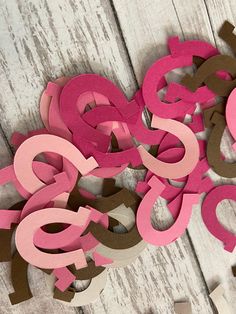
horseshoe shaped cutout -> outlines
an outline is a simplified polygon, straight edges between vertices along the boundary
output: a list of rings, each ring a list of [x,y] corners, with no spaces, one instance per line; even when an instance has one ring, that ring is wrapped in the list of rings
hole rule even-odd
[[[219,222],[216,214],[216,210],[217,206],[222,200],[226,199],[230,199],[236,201],[236,186],[232,185],[222,185],[216,187],[207,194],[203,202],[202,207],[202,218],[208,230],[213,236],[222,241],[224,245],[224,249],[232,253],[236,244],[236,235],[235,235],[229,231]]]
[[[103,245],[113,249],[126,249],[134,246],[143,240],[138,231],[136,224],[131,228],[131,230],[126,233],[116,233],[112,232],[100,225],[91,221],[88,228],[89,230],[96,239]],[[136,196],[136,206],[132,206],[131,209],[132,207],[134,214],[137,210],[137,206],[140,201],[140,197]]]
[[[20,255],[17,251],[16,251],[13,256],[11,262],[11,277],[12,285],[14,289],[14,292],[9,294],[9,298],[12,305],[20,303],[33,297],[33,296],[30,289],[28,281],[28,264]]]
[[[132,207],[136,202],[137,201],[136,196],[134,193],[125,188],[120,189],[119,191],[114,194],[110,195],[110,196],[93,199],[90,199],[82,195],[76,185],[74,189],[71,193],[69,198],[68,203],[71,208],[77,208],[81,206],[85,206],[87,205],[92,207],[98,210],[102,213],[106,213],[114,209],[123,203],[127,207]]]
[[[173,103],[167,104],[163,102],[158,98],[156,94],[157,90],[157,86],[160,86],[160,81],[165,74],[172,70],[176,68],[192,65],[192,56],[181,56],[174,59],[170,54],[156,61],[148,70],[144,78],[142,89],[142,93],[144,102],[149,110],[154,114],[165,119],[170,118],[174,118],[182,116],[192,107],[196,105],[192,103],[186,103],[185,101],[181,100]]]
[[[218,33],[219,37],[225,41],[230,47],[232,49],[235,54],[236,52],[236,37],[234,33],[233,33],[235,26],[229,22],[227,21],[225,21],[221,27]]]
[[[97,299],[103,290],[106,284],[107,276],[107,270],[105,270],[97,276],[91,279],[91,281],[89,285],[85,290],[78,292],[74,291],[74,295],[70,302],[65,302],[61,301],[64,305],[76,307],[85,305],[94,301]],[[45,277],[49,288],[51,292],[52,294],[54,289],[54,284],[55,278],[51,275],[49,276],[45,274]],[[56,295],[54,293],[54,299]]]
[[[36,191],[43,187],[44,185],[36,176],[33,171],[32,167],[32,163],[35,157],[39,154],[43,152],[51,152],[56,153],[64,157],[70,161],[76,169],[78,169],[81,174],[84,175],[95,169],[98,165],[94,158],[90,156],[87,160],[81,153],[74,145],[62,138],[52,135],[46,134],[42,134],[31,137],[24,141],[17,150],[14,159],[14,169],[16,176],[18,180],[24,188],[32,194]]]
[[[174,241],[183,234],[189,222],[191,215],[192,211],[192,207],[194,204],[198,204],[199,198],[199,194],[184,194],[181,209],[177,218],[173,224],[169,229],[162,231],[157,230],[152,226],[150,217],[153,206],[157,199],[165,188],[164,184],[154,176],[152,176],[148,183],[151,188],[146,194],[141,202],[137,212],[137,224],[138,230],[144,241],[156,246],[161,246],[166,245]]]
[[[236,59],[232,57],[225,55],[218,55],[212,57],[204,62],[197,70],[193,77],[188,74],[186,74],[182,80],[181,83],[193,92],[199,87],[200,87],[202,83],[205,83],[209,89],[213,91],[216,95],[221,96],[228,96],[234,87],[236,87],[236,79],[230,80],[223,79],[214,75],[218,71],[226,71],[231,74],[233,78],[236,76]]]
[[[211,121],[214,125],[214,126],[209,137],[207,147],[207,157],[209,165],[212,167],[215,172],[221,176],[229,178],[232,178],[236,177],[236,163],[229,163],[223,160],[221,156],[220,145],[224,130],[225,130],[226,124],[224,116],[223,116],[217,112],[215,112],[212,117]]]
[[[84,252],[80,249],[70,252],[54,254],[45,253],[36,248],[34,244],[34,236],[37,230],[41,227],[48,224],[57,222],[62,223],[72,224],[81,227],[81,234],[83,231],[83,227],[89,217],[90,213],[88,209],[82,207],[76,212],[71,212],[67,210],[59,208],[49,208],[38,211],[32,213],[21,221],[16,230],[15,241],[17,249],[20,254],[25,260],[31,264],[40,268],[50,269],[55,268],[59,268],[64,267],[71,264],[75,264],[77,269],[85,267],[87,265]]]
[[[187,126],[180,122],[174,120],[161,118],[153,114],[151,126],[155,128],[159,128],[176,136],[183,144],[185,149],[185,153],[183,158],[179,162],[173,163],[169,163],[163,162],[150,155],[142,145],[138,147],[139,152],[145,166],[147,168],[155,174],[159,176],[164,177],[170,179],[174,179],[183,177],[189,174],[195,167],[199,159],[199,154],[200,154],[198,141],[194,133]]]
[[[67,125],[72,127],[72,130],[74,127],[73,122],[78,116],[78,112],[76,107],[76,103],[79,97],[83,94],[87,92],[95,92],[104,96],[114,105],[125,119],[135,116],[138,110],[138,105],[134,103],[130,104],[124,95],[112,82],[105,78],[96,74],[85,74],[74,77],[70,80],[64,87],[61,94],[60,101],[60,111],[63,119]]]

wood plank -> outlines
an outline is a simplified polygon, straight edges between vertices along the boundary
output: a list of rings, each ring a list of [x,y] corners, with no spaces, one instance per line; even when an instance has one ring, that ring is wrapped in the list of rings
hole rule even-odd
[[[171,1],[144,1],[141,3],[136,1],[132,1],[123,10],[124,1],[115,1],[115,6],[130,56],[139,83],[141,83],[146,69],[154,59],[163,55],[167,50],[163,45],[169,35],[177,35],[181,38],[190,39],[202,39],[207,40],[214,44],[216,39],[217,47],[224,52],[229,51],[222,42],[216,35],[218,29],[225,19],[233,21],[232,17],[236,4],[231,1],[206,1],[207,7],[205,5],[204,1],[194,1],[182,0],[174,0],[171,5]],[[223,250],[221,244],[208,233],[202,222],[199,206],[194,212],[188,231],[197,254],[203,274],[210,291],[218,281],[223,282],[227,298],[234,309],[236,309],[235,298],[236,283],[231,273],[231,266],[235,261],[235,256]],[[221,221],[227,225],[232,230],[236,230],[235,211],[235,207],[229,206],[229,202],[224,202],[220,216]],[[233,157],[232,150],[229,145],[230,141],[226,136],[221,146],[227,154],[227,157]],[[214,174],[214,179],[220,184],[223,180]],[[212,32],[211,25],[213,25],[214,33]],[[211,248],[210,255],[208,249]],[[209,21],[208,12],[210,17]]]
[[[0,51],[1,61],[1,85],[3,92],[0,99],[1,111],[1,123],[3,130],[9,139],[13,131],[19,131],[26,132],[42,125],[39,115],[39,98],[42,91],[47,82],[65,74],[72,75],[83,73],[98,73],[111,79],[118,84],[130,98],[136,88],[134,78],[129,66],[129,62],[115,23],[114,17],[108,1],[88,1],[84,2],[72,1],[17,1],[4,1],[0,9],[1,25],[1,47]]]

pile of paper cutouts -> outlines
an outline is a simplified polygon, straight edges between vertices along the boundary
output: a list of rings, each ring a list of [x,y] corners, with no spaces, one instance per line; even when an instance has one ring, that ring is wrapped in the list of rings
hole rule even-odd
[[[11,275],[14,292],[9,295],[11,303],[15,304],[32,297],[27,276],[28,263],[42,270],[53,297],[70,306],[84,305],[96,299],[105,287],[107,268],[125,266],[132,263],[147,245],[164,246],[176,240],[185,232],[191,217],[193,205],[198,204],[201,193],[206,192],[201,211],[203,221],[210,233],[222,242],[225,250],[232,252],[236,243],[236,236],[225,228],[218,220],[216,213],[217,204],[225,199],[236,200],[236,185],[215,185],[206,173],[210,168],[220,176],[228,178],[236,177],[236,163],[228,163],[220,149],[221,139],[226,126],[236,141],[236,58],[220,54],[216,48],[207,42],[195,40],[181,42],[176,36],[168,39],[169,55],[158,59],[147,71],[140,89],[129,101],[116,85],[107,79],[95,74],[84,74],[73,77],[62,77],[53,82],[49,82],[40,100],[40,112],[45,128],[34,130],[25,135],[15,132],[12,136],[11,142],[16,149],[13,164],[0,170],[0,184],[12,183],[23,199],[10,208],[0,210],[0,261],[11,261]],[[160,196],[167,201],[167,206],[174,219],[173,225],[167,230],[159,230],[151,224],[151,213],[154,204]],[[128,167],[147,171],[144,180],[137,183],[135,191],[117,187],[114,178]],[[104,178],[102,195],[96,195],[78,186],[81,176],[92,176]],[[225,22],[218,35],[236,52],[236,37],[232,32],[234,28],[230,23]],[[166,81],[165,75],[174,69],[193,66],[194,75],[184,75],[179,83]],[[86,290],[78,292],[73,285],[74,280],[92,280]],[[141,118],[145,111],[150,113],[151,127],[147,127]],[[199,139],[196,134],[205,130],[209,129],[208,141]],[[14,237],[15,248],[11,254],[11,238]],[[201,110],[196,114],[197,103]],[[177,185],[172,182],[177,180],[182,185]],[[236,151],[236,143],[231,148]],[[186,123],[186,116],[191,118]],[[42,159],[35,159],[39,154]]]

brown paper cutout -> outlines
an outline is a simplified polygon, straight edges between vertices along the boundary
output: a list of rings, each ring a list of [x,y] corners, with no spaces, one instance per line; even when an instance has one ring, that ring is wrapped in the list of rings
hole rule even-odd
[[[190,314],[192,313],[191,304],[192,303],[186,302],[179,302],[174,304],[174,309],[176,314]]]
[[[67,266],[69,267],[67,268],[76,276],[76,280],[90,280],[95,277],[102,273],[105,269],[105,267],[99,266],[95,266],[95,262],[92,260],[87,263],[88,265],[87,267],[77,270],[75,269],[74,265]],[[75,294],[76,290],[72,287],[67,288],[64,292],[61,291],[55,287],[54,292],[53,298],[61,300],[66,302],[70,302],[73,298]]]
[[[17,304],[24,301],[29,299],[33,296],[30,289],[28,282],[28,264],[20,255],[17,250],[13,256],[11,264],[11,278],[13,287],[15,291],[14,292],[9,294],[9,297],[12,305]]]
[[[76,209],[80,207],[80,206],[84,206],[88,205],[98,210],[103,213],[106,213],[114,209],[123,203],[124,203],[126,207],[131,207],[135,202],[136,201],[133,195],[130,191],[125,188],[123,188],[118,192],[114,194],[107,197],[103,197],[95,199],[89,199],[85,197],[81,194],[76,186],[71,193],[69,198],[68,203],[71,208]]]
[[[225,107],[226,107],[225,103],[220,103],[206,109],[203,111],[204,123],[205,127],[208,128],[213,127],[214,125],[211,120],[212,116],[213,116],[214,112],[218,112],[220,114],[224,116],[225,114]]]
[[[76,291],[77,290],[71,287],[70,287],[63,292],[56,288],[54,290],[53,298],[56,299],[66,302],[71,302],[71,301],[74,297]]]
[[[92,234],[99,242],[107,247],[114,249],[126,249],[132,247],[142,241],[142,238],[139,233],[136,224],[135,224],[131,230],[125,233],[116,233],[112,232],[105,228],[101,225],[92,221],[91,221],[88,227],[88,229]],[[136,214],[137,209],[141,199],[138,195],[133,192],[129,192],[132,193],[136,201],[131,207],[135,214]]]
[[[221,79],[220,77],[216,76],[215,72],[221,71],[225,71],[231,74],[234,79],[236,75],[236,59],[232,57],[225,55],[216,55],[206,60],[197,70],[193,77],[187,73],[182,79],[181,83],[193,92],[204,83],[208,86],[209,89],[213,91],[216,95],[223,96],[228,96],[232,90],[232,89],[236,87],[236,79],[230,80]]]
[[[15,228],[13,225],[12,227],[9,231],[9,229],[0,229],[0,262],[4,262],[12,260],[11,259],[11,241],[13,232]],[[9,210],[22,210],[26,201],[20,201],[9,208]]]
[[[232,266],[232,272],[234,277],[236,277],[236,265],[234,266]]]
[[[126,249],[132,247],[141,241],[142,241],[142,238],[139,233],[136,224],[129,232],[125,233],[116,233],[112,232],[107,229],[106,229],[101,225],[90,221],[89,230],[98,241],[104,245],[110,248],[115,249]]]
[[[11,242],[12,236],[14,229],[9,229],[11,230],[0,230],[0,262],[6,262],[11,260]]]
[[[233,163],[225,162],[221,157],[220,145],[223,133],[225,129],[226,125],[225,119],[222,115],[217,112],[215,112],[212,117],[211,121],[214,125],[208,140],[207,146],[207,150],[206,152],[209,165],[212,167],[215,172],[221,176],[229,178],[233,178],[236,177],[236,163]]]
[[[230,47],[235,54],[236,52],[236,36],[233,32],[235,26],[228,21],[225,21],[221,27],[218,33],[219,37],[225,41]]]
[[[89,280],[95,277],[105,270],[105,267],[99,266],[95,266],[95,262],[92,260],[91,260],[87,262],[87,267],[86,267],[76,270],[74,265],[72,265],[68,266],[69,270],[76,276],[76,280]]]
[[[102,195],[104,197],[106,197],[116,193],[120,191],[122,189],[119,187],[115,186],[115,181],[116,183],[115,179],[111,178],[106,178],[103,180]]]

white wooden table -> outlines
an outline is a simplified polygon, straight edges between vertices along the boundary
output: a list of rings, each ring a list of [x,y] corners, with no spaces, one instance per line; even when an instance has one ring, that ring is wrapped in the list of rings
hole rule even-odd
[[[13,150],[9,143],[13,131],[25,132],[42,126],[39,114],[39,97],[48,80],[52,80],[62,75],[71,75],[94,72],[104,75],[118,84],[129,98],[142,82],[145,72],[155,59],[164,55],[167,51],[166,40],[169,35],[177,35],[182,39],[205,39],[216,45],[222,52],[231,53],[227,47],[217,35],[217,30],[226,18],[236,25],[236,1],[228,0],[108,0],[0,0],[0,157],[1,168],[11,163]],[[231,307],[232,313],[236,313],[236,280],[231,273],[231,266],[236,263],[235,254],[224,251],[221,243],[210,235],[201,220],[200,207],[195,207],[189,228],[183,237],[174,243],[164,248],[148,247],[133,264],[123,269],[109,270],[108,282],[100,298],[95,303],[79,308],[69,308],[48,297],[47,289],[42,272],[36,269],[30,268],[30,286],[35,297],[26,302],[12,306],[9,301],[7,294],[12,291],[8,263],[1,263],[0,290],[0,313],[50,313],[110,313],[114,314],[131,313],[140,313],[145,314],[156,313],[165,314],[174,313],[174,301],[189,300],[192,305],[193,313],[217,313],[208,295],[218,283],[222,283],[225,289],[225,296]],[[236,231],[236,205],[224,200],[218,211],[221,221],[232,230]],[[16,201],[16,194],[10,186],[1,187],[1,205],[3,209]],[[127,171],[124,176],[119,176],[118,181],[132,188],[140,175],[135,171]],[[165,209],[163,201],[156,205],[157,221],[161,221],[164,216]],[[228,152],[228,157],[235,158],[229,147],[230,139],[226,136],[223,142],[224,149]],[[223,180],[215,175],[216,181],[222,184]]]

